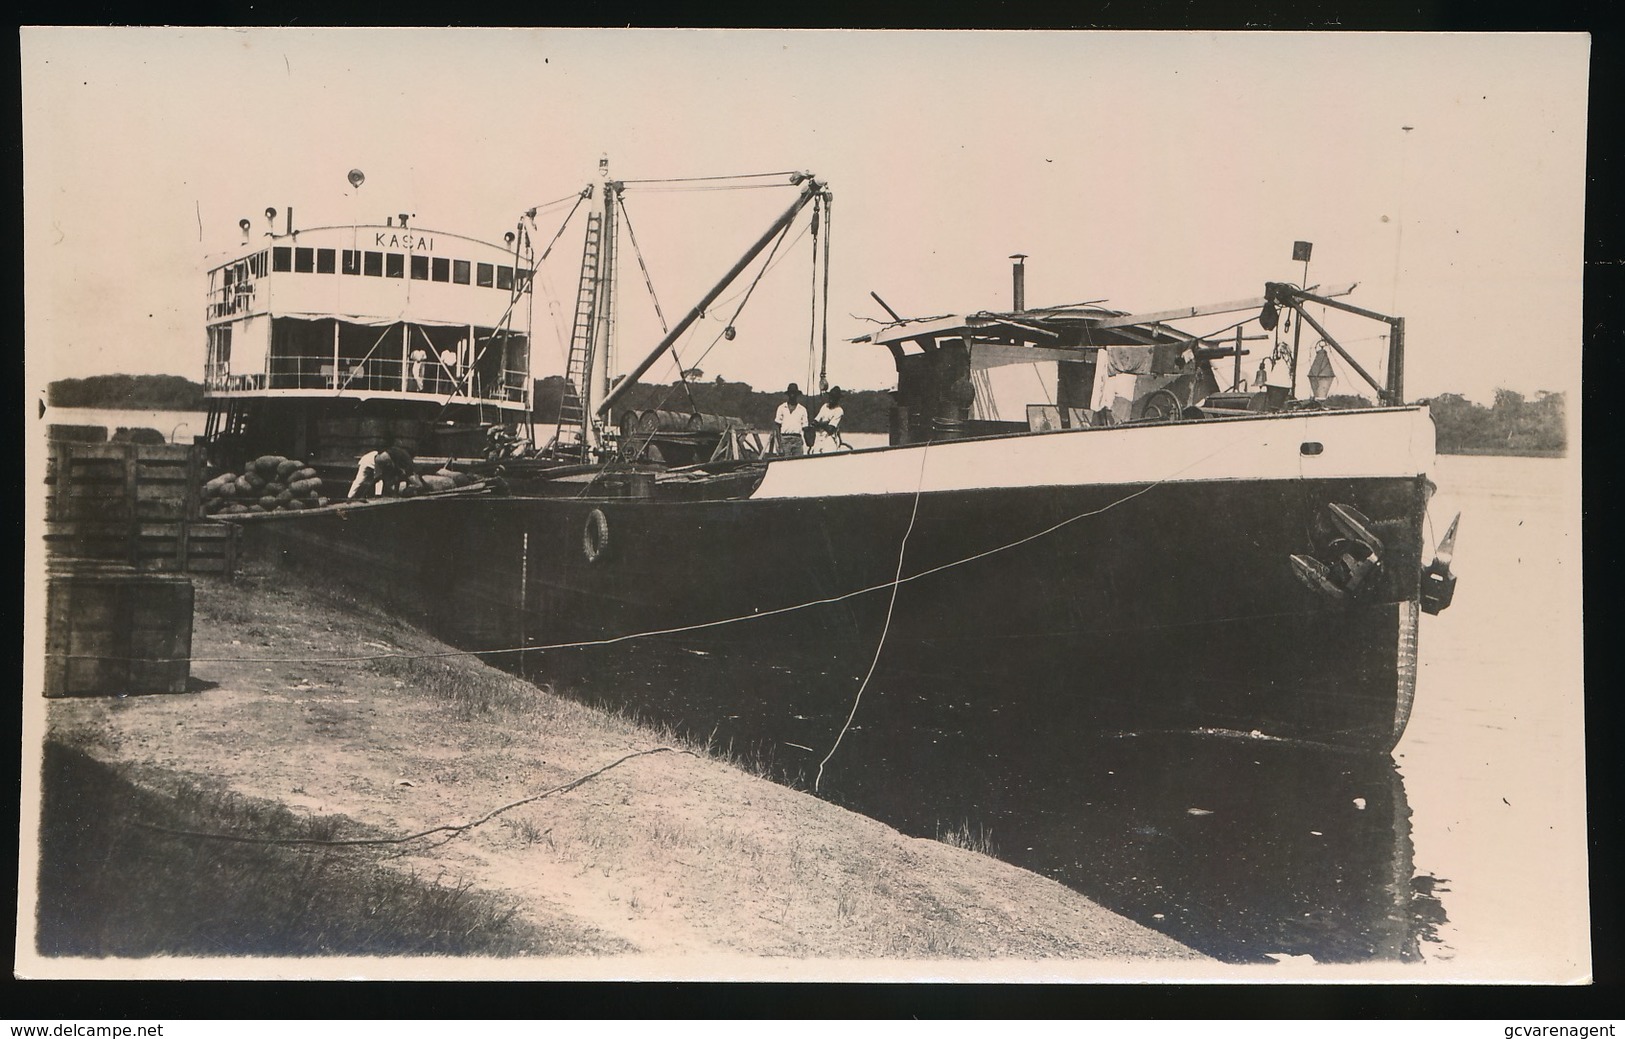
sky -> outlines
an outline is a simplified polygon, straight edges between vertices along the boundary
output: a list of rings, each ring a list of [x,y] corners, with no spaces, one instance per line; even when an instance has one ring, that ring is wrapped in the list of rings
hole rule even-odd
[[[523,211],[595,184],[602,155],[617,178],[651,179],[810,170],[832,188],[829,377],[846,387],[885,388],[896,381],[884,349],[847,343],[883,316],[871,290],[907,317],[1010,307],[1010,253],[1026,253],[1029,306],[1096,300],[1135,313],[1257,296],[1266,280],[1300,280],[1291,243],[1313,241],[1310,283],[1359,283],[1349,302],[1407,318],[1407,396],[1455,391],[1487,403],[1495,392],[1579,389],[1588,40],[1578,35],[890,32],[681,30],[23,29],[27,395],[54,379],[115,372],[201,375],[206,261],[238,247],[238,219],[292,206],[300,227],[414,214],[413,225],[498,240]],[[795,196],[785,177],[780,188],[722,192],[629,187],[625,205],[667,321],[685,313]],[[708,351],[733,309],[716,305],[680,345],[684,364],[769,389],[808,374],[812,244],[803,220],[727,339]],[[535,375],[563,369],[556,301],[572,299],[580,252],[578,215],[539,277]],[[660,329],[633,257],[623,254],[617,363],[623,371],[659,341]],[[1326,324],[1370,368],[1379,364],[1382,326],[1334,315]],[[569,207],[555,206],[536,218],[549,237]],[[1203,333],[1233,318],[1185,323]],[[345,179],[352,167],[367,174],[359,191]]]

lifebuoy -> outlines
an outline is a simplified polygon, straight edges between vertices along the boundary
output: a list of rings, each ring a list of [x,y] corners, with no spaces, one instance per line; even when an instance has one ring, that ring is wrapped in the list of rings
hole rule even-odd
[[[592,563],[598,561],[609,548],[610,538],[608,520],[600,509],[594,509],[588,514],[583,528],[582,545],[583,554],[587,562]]]

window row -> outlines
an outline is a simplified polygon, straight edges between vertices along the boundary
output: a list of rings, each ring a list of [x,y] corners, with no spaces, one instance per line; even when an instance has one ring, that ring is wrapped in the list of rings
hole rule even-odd
[[[278,246],[271,250],[272,271],[331,274],[341,264],[342,274],[420,280],[511,290],[517,285],[521,291],[527,290],[530,272],[524,268],[417,254],[360,250]]]

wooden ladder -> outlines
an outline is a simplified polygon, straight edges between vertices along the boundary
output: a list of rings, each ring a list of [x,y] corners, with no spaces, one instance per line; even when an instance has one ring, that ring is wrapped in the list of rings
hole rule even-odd
[[[587,219],[577,300],[566,371],[566,379],[560,407],[556,441],[557,446],[571,445],[584,451],[586,442],[586,410],[581,391],[587,387],[592,361],[600,279],[599,274],[602,231],[602,215],[591,211]]]

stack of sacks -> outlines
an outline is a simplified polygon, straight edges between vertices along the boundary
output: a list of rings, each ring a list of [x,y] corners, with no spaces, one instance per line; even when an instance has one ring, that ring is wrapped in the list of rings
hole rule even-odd
[[[456,471],[443,467],[434,473],[421,476],[425,491],[444,491],[468,485],[475,481],[466,473]]]
[[[277,455],[265,455],[248,464],[241,475],[228,472],[217,475],[203,486],[203,515],[226,515],[312,508],[327,504],[328,499],[320,496],[322,482],[315,470],[298,461]]]

